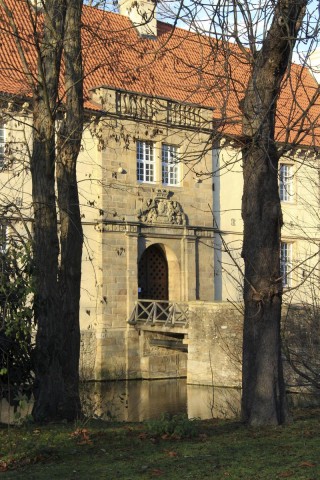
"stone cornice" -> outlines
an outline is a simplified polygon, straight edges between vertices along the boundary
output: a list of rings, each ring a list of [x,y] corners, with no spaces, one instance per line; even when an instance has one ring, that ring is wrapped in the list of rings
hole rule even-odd
[[[169,126],[191,129],[196,129],[202,131],[212,131],[213,119],[212,115],[213,109],[203,107],[199,105],[178,102],[165,98],[154,97],[138,93],[121,90],[115,90],[105,86],[101,86],[91,90],[91,101],[98,106],[107,114],[121,118],[128,118],[140,121],[161,124]]]

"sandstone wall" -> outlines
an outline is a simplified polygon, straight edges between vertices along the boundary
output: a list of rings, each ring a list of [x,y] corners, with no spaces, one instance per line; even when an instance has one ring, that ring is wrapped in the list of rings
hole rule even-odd
[[[190,313],[188,364],[187,383],[194,384],[211,385],[229,387],[237,387],[241,386],[241,361],[242,327],[242,318],[240,313],[229,303],[216,303],[192,302],[190,305]]]

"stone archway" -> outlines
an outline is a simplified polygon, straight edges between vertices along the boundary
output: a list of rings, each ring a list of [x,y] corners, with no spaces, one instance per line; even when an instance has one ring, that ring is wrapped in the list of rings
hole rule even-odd
[[[165,253],[160,245],[155,244],[147,248],[141,257],[139,264],[138,274],[139,298],[141,299],[164,300],[169,300],[168,262]]]
[[[182,300],[181,287],[182,289],[182,283],[184,280],[181,276],[180,264],[176,255],[170,247],[165,244],[161,245],[167,260],[168,266],[168,278],[169,300],[172,301],[177,301],[177,302]]]

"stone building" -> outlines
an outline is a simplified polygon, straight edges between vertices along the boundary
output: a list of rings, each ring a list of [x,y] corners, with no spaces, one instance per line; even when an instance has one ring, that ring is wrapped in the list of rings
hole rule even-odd
[[[129,6],[125,1],[120,3],[120,15],[84,6],[83,21],[83,54],[85,71],[86,123],[78,166],[78,175],[85,240],[82,273],[81,314],[82,342],[82,375],[89,379],[187,377],[189,382],[235,386],[241,383],[240,355],[241,315],[233,308],[241,298],[241,252],[242,232],[241,207],[242,185],[241,162],[241,116],[239,105],[246,83],[247,67],[237,60],[242,52],[230,45],[231,58],[227,59],[224,51],[210,38],[156,21],[153,3],[147,0]],[[302,146],[285,149],[280,168],[279,181],[284,213],[282,272],[287,291],[308,275],[317,273],[319,235],[318,202],[318,151],[310,135],[304,137]],[[0,149],[2,198],[18,206],[15,220],[32,218],[28,156],[32,135],[30,89],[20,67],[20,60],[9,29],[2,33],[0,81],[2,115],[0,133]],[[279,100],[278,143],[292,142],[296,119],[318,86],[306,69],[294,65]],[[14,5],[15,18],[24,19],[26,39],[30,25],[25,0]],[[292,117],[292,90],[300,99]],[[317,118],[320,108],[316,105],[310,114]],[[32,14],[41,16],[41,11],[35,8]]]

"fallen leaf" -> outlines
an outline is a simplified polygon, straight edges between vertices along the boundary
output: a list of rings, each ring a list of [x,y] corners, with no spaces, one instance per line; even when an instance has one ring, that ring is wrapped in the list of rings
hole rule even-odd
[[[316,464],[312,462],[308,461],[304,461],[300,463],[299,466],[302,467],[312,467],[316,466]]]
[[[1,471],[3,472],[8,470],[8,463],[6,462],[0,462],[0,473]]]
[[[72,438],[76,438],[78,441],[78,445],[91,444],[92,444],[92,442],[90,438],[89,431],[86,429],[81,429],[79,428],[70,434],[71,439]]]
[[[151,472],[152,475],[155,476],[159,476],[163,475],[164,472],[160,469],[153,469]]]
[[[166,455],[169,457],[175,457],[179,454],[177,452],[173,451],[171,451],[165,450]]]
[[[278,476],[278,477],[283,478],[288,478],[293,476],[294,474],[294,472],[290,471],[285,471],[281,473]]]

